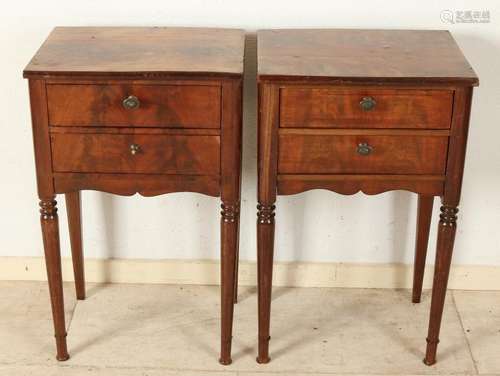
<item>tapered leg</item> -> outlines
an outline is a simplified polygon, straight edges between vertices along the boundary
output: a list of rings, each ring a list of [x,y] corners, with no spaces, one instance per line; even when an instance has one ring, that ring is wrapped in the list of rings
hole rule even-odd
[[[234,293],[234,303],[236,304],[238,301],[238,284],[239,262],[239,248],[240,226],[240,215],[239,210],[236,216],[237,237],[236,242],[235,268],[235,272]]]
[[[450,206],[442,206],[438,230],[436,257],[432,296],[430,316],[427,340],[427,344],[426,355],[424,361],[425,365],[432,365],[436,363],[436,354],[443,311],[448,280],[456,230],[456,223],[458,208]]]
[[[416,241],[415,252],[414,271],[413,286],[412,303],[420,303],[425,268],[428,243],[434,197],[432,196],[428,196],[418,195],[418,212],[416,232]]]
[[[270,205],[258,204],[257,235],[258,261],[258,332],[258,352],[257,363],[267,363],[270,361],[269,352],[270,328],[270,316],[271,304],[274,240],[274,234],[275,228],[274,215],[275,205]]]
[[[270,361],[269,353],[272,282],[274,243],[275,221],[275,205],[277,193],[278,138],[279,112],[279,104],[280,90],[279,85],[259,84],[259,105],[258,144],[258,179],[257,236],[258,289],[258,350],[257,363],[266,363]]]
[[[237,219],[239,211],[239,203],[231,203],[225,202],[222,204],[221,221],[221,354],[219,362],[224,365],[231,364],[231,347],[235,289],[235,272],[236,258],[238,239],[238,223]]]
[[[57,210],[56,201],[52,198],[48,199],[42,199],[40,202],[41,223],[46,264],[50,294],[57,350],[57,360],[62,361],[67,360],[69,357],[67,349],[63,291],[61,264],[60,247]]]
[[[69,231],[71,246],[72,258],[76,291],[77,300],[85,300],[85,287],[84,266],[84,262],[82,242],[81,208],[81,200],[80,191],[65,193]]]

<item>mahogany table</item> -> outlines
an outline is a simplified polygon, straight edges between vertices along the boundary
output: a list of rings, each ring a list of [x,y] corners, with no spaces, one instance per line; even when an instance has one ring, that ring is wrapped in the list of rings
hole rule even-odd
[[[38,191],[41,210],[41,221],[57,348],[57,360],[68,360],[61,273],[61,263],[56,194],[65,194],[66,199],[77,295],[78,299],[85,299],[80,204],[80,190],[96,190],[122,195],[140,194],[147,197],[184,190],[222,198],[221,237],[221,364],[231,364],[231,339],[233,315],[233,299],[236,295],[241,164],[241,115],[244,32],[240,30],[191,28],[111,28],[63,27],[53,31],[23,72],[29,83]]]
[[[257,361],[263,363],[269,362],[270,316],[276,196],[295,194],[313,189],[324,189],[343,194],[352,194],[361,191],[369,195],[392,190],[407,190],[418,194],[418,215],[413,295],[413,303],[420,300],[434,195],[440,196],[442,203],[438,232],[436,260],[425,362],[429,366],[436,362],[436,353],[455,235],[463,172],[473,85],[478,85],[478,79],[448,31],[378,30],[263,30],[258,32],[258,84],[259,90],[258,169],[258,258],[259,350]]]

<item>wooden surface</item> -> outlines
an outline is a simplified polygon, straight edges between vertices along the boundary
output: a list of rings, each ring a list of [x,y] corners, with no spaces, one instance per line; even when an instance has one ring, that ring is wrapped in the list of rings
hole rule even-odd
[[[444,190],[444,176],[434,175],[405,175],[399,174],[395,175],[369,174],[325,174],[321,175],[313,174],[302,175],[298,174],[280,174],[277,180],[277,192],[281,195],[291,195],[315,189],[323,189],[345,195],[351,195],[362,192],[368,195],[373,195],[396,190],[403,190],[429,196],[440,196]]]
[[[194,85],[148,85],[126,84],[81,84],[77,85],[65,84],[52,84],[47,86],[47,92],[49,107],[49,120],[51,126],[120,126],[151,127],[194,128],[220,128],[220,122],[221,90],[220,86]],[[130,96],[135,96],[140,103],[138,108],[128,109],[123,106],[123,101]]]
[[[390,81],[402,83],[451,83],[469,85],[476,85],[479,80],[458,47],[450,33],[444,30],[367,30],[345,29],[283,29],[279,30],[258,30],[258,75],[261,80],[266,79],[290,80],[299,78],[349,82],[386,82]]]
[[[115,173],[183,174],[200,175],[218,175],[220,171],[220,136],[147,135],[77,134],[66,133],[51,135],[51,142],[53,157],[53,172]],[[135,145],[140,148],[135,154],[131,153],[130,145]]]
[[[295,87],[287,87],[280,90],[280,127],[290,127],[299,128],[303,127],[322,128],[385,128],[445,129],[450,127],[453,97],[453,92],[449,90],[412,90],[372,88],[362,89],[307,88]],[[372,98],[375,102],[375,107],[367,111],[362,109],[361,104],[362,98]]]
[[[200,76],[240,76],[243,70],[244,31],[233,29],[142,27],[56,27],[24,70],[24,77],[72,75],[133,76],[131,77],[163,76],[171,74],[186,74]]]
[[[130,196],[135,194],[139,194],[146,197],[157,196],[163,194],[178,192],[194,192],[215,197],[220,197],[220,177],[217,175],[175,175],[153,174],[136,174],[118,173],[114,174],[104,173],[54,173],[54,185],[56,193],[63,193],[81,190],[95,190],[125,196]]]
[[[478,84],[477,78],[448,32],[443,31],[357,30],[267,30],[258,32],[259,126],[257,233],[259,325],[258,363],[270,362],[269,347],[276,194],[289,195],[313,189],[324,189],[343,194],[376,194],[392,190],[406,190],[419,194],[413,301],[419,302],[424,272],[433,196],[440,196],[443,204],[439,224],[434,279],[425,361],[425,365],[435,364],[448,277],[450,268],[463,173],[472,94],[472,87]],[[364,155],[358,154],[359,143],[366,143],[373,148]],[[369,108],[362,106],[366,96],[371,97]]]
[[[416,174],[443,175],[445,170],[448,137],[416,136],[380,136],[376,135],[334,136],[325,134],[311,135],[289,134],[280,134],[279,139],[278,173],[283,174]],[[366,143],[374,150],[368,155],[360,155],[357,150],[360,143]]]

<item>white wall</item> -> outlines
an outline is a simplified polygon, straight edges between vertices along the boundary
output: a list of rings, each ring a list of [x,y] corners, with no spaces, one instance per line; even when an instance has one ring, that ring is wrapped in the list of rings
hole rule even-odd
[[[154,0],[82,1],[3,1],[0,16],[0,130],[0,208],[0,256],[42,256],[29,111],[27,84],[22,78],[22,69],[55,25],[134,25],[238,27],[253,31],[259,28],[302,27],[450,29],[482,82],[474,95],[469,144],[454,263],[500,265],[500,8],[498,1],[420,1],[416,2],[364,0],[339,2],[330,0],[290,1],[189,0],[177,1]],[[416,203],[415,195],[404,192],[387,193],[379,196],[344,196],[324,191],[313,191],[301,195],[278,198],[276,260],[372,262],[412,262]],[[219,200],[195,194],[176,194],[153,198],[133,197],[127,198],[94,192],[84,192],[84,236],[86,257],[109,258],[138,258],[217,259],[219,254]],[[250,37],[247,49],[249,58],[245,105],[241,253],[242,259],[253,260],[256,254],[255,229],[256,183],[255,60],[255,38]],[[445,24],[439,19],[442,9],[459,10],[490,10],[491,24]],[[63,254],[69,255],[63,198],[59,196]],[[435,243],[436,211],[430,242]]]

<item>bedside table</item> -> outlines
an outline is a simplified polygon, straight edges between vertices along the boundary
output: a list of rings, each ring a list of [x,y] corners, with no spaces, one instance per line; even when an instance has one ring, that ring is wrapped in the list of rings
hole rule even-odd
[[[221,237],[221,364],[231,364],[231,339],[233,315],[233,300],[236,296],[241,164],[241,121],[244,32],[240,30],[189,28],[135,28],[63,27],[53,31],[24,71],[24,75],[29,81],[38,191],[41,210],[41,222],[56,338],[58,360],[68,360],[65,325],[57,208],[54,195],[64,193],[66,198],[77,295],[78,299],[85,299],[80,206],[80,190],[96,190],[122,195],[152,196],[174,192],[195,192],[222,198]]]
[[[436,363],[436,353],[453,248],[463,172],[473,85],[478,85],[478,79],[448,31],[374,30],[264,30],[258,32],[259,132],[258,139],[258,211],[257,228],[258,240],[259,348],[258,363],[269,362],[270,307],[271,301],[275,203],[277,195],[290,195],[313,189],[324,189],[343,194],[352,194],[361,191],[367,194],[376,194],[392,190],[407,190],[418,194],[418,218],[413,293],[413,302],[419,302],[421,291],[434,196],[440,196],[442,203],[438,233],[437,250],[425,364],[430,365]]]

